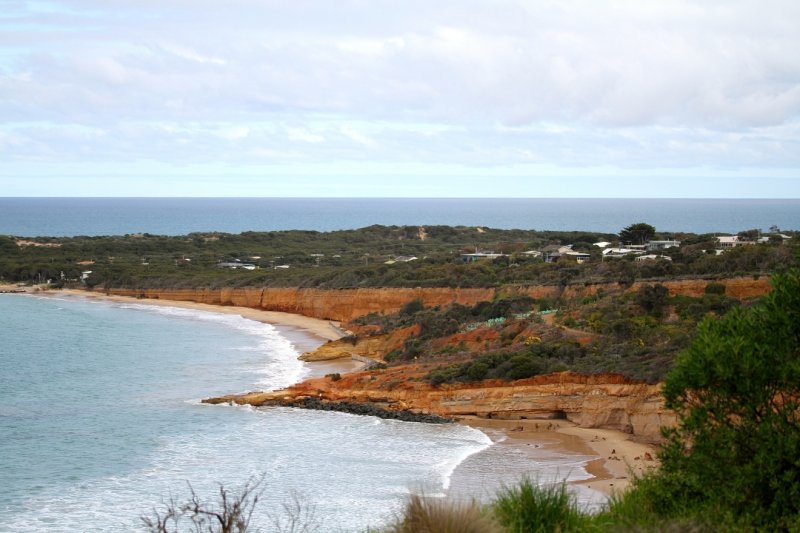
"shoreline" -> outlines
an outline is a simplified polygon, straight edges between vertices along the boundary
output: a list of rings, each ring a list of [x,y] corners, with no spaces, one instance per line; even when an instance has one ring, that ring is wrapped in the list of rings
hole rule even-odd
[[[583,467],[592,478],[576,481],[569,481],[570,485],[581,486],[609,496],[629,486],[631,474],[638,475],[655,466],[656,450],[654,446],[633,441],[628,434],[615,430],[582,428],[567,420],[531,420],[492,419],[470,416],[456,419],[457,423],[469,426],[483,432],[492,438],[491,433],[501,432],[504,438],[499,442],[493,438],[494,445],[517,445],[521,447],[546,447],[578,456],[591,456],[596,458],[586,462]],[[41,290],[12,286],[0,286],[0,290],[9,289],[44,296],[55,296],[59,295],[92,298],[120,303],[162,306],[238,315],[248,319],[270,324],[290,340],[300,353],[311,351],[327,341],[336,340],[344,336],[347,332],[339,327],[339,323],[290,313],[267,311],[245,307],[216,305],[184,301],[149,299],[112,295],[76,289]],[[323,376],[330,373],[346,373],[358,371],[364,364],[347,358],[325,361],[307,362],[309,372],[303,379]]]
[[[639,475],[657,466],[655,446],[631,440],[631,436],[621,431],[609,429],[582,428],[566,420],[547,420],[525,419],[521,420],[499,419],[487,419],[474,416],[460,418],[457,422],[488,433],[484,430],[499,431],[504,434],[507,443],[528,446],[548,447],[558,451],[565,451],[577,455],[591,456],[596,458],[585,463],[584,468],[591,477],[585,480],[569,481],[570,485],[579,485],[610,496],[616,492],[625,490],[630,484],[632,475]]]
[[[291,313],[261,310],[247,307],[215,305],[186,301],[151,299],[143,299],[125,296],[109,295],[98,292],[75,289],[58,289],[54,290],[41,291],[42,294],[62,294],[80,296],[124,303],[173,307],[239,315],[245,318],[277,326],[291,327],[308,333],[325,341],[336,340],[346,335],[346,331],[341,329],[338,322],[313,318]]]

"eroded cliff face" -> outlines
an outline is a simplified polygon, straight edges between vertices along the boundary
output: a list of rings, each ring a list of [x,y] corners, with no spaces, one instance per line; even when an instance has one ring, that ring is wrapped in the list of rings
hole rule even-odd
[[[616,429],[630,433],[643,441],[658,442],[661,427],[675,425],[675,415],[664,407],[660,386],[630,381],[617,374],[586,376],[567,372],[509,382],[489,380],[473,384],[444,385],[435,387],[418,379],[424,373],[420,368],[411,365],[378,371],[349,374],[336,381],[326,378],[313,379],[279,391],[223,397],[207,400],[211,403],[232,402],[257,406],[268,405],[292,405],[307,398],[316,398],[322,401],[365,403],[392,410],[405,410],[448,417],[472,415],[493,418],[516,419],[540,419],[544,428],[553,419],[566,419],[582,427]]]
[[[420,329],[419,325],[414,325],[409,327],[396,330],[388,334],[374,335],[363,338],[359,338],[354,342],[347,338],[328,342],[311,351],[301,355],[300,359],[306,361],[321,361],[345,358],[351,358],[355,355],[375,360],[383,360],[384,356],[393,350],[402,348],[404,342],[409,336],[418,334]]]
[[[473,305],[481,301],[491,300],[499,289],[451,288],[383,288],[326,290],[322,289],[278,288],[160,289],[127,289],[111,288],[104,291],[110,294],[144,298],[152,298],[213,304],[239,306],[294,313],[316,318],[346,322],[372,312],[387,314],[397,312],[404,304],[419,298],[426,307],[455,303]],[[507,288],[501,290],[512,290],[535,298],[578,297],[592,295],[601,290],[605,292],[634,291],[649,282],[637,282],[626,289],[615,283],[584,285],[572,285],[565,288],[549,285]],[[770,290],[769,279],[732,278],[712,282],[726,285],[726,294],[739,299],[763,295]],[[675,280],[663,282],[672,295],[680,294],[692,296],[701,296],[710,281],[702,280]]]
[[[545,425],[548,419],[565,418],[583,427],[625,430],[643,440],[656,441],[660,438],[660,427],[675,425],[675,415],[664,407],[660,386],[630,381],[619,375],[586,376],[569,373],[555,374],[511,382],[488,381],[472,384],[433,386],[421,379],[428,370],[412,364],[376,371],[349,374],[336,381],[326,378],[312,379],[282,391],[216,398],[212,402],[232,401],[255,405],[275,404],[290,405],[309,397],[329,402],[352,402],[369,404],[392,410],[403,410],[449,417],[470,415],[515,419],[522,418],[541,419]],[[456,302],[466,305],[493,299],[497,289],[402,288],[333,290],[277,288],[135,290],[112,289],[105,292],[117,295],[238,306],[295,313],[317,318],[346,322],[371,312],[394,313],[411,300],[420,299],[425,306],[446,305]],[[391,334],[359,338],[355,344],[347,339],[325,344],[307,357],[311,360],[358,356],[380,359],[416,331],[400,330]],[[582,297],[594,294],[601,290],[607,293],[637,290],[647,282],[638,282],[629,287],[612,284],[576,285],[566,287],[548,286],[504,288],[537,298]],[[725,285],[727,294],[738,299],[763,295],[770,290],[769,279],[736,278],[712,282]],[[709,280],[677,280],[663,283],[672,295],[702,296]],[[478,349],[488,333],[481,332],[481,341],[466,334],[459,334],[448,340]],[[362,333],[370,333],[370,327],[364,327]]]

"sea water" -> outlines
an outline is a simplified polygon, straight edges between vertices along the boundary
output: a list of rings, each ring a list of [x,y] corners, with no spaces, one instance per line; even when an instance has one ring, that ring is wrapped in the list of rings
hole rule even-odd
[[[119,235],[141,233],[164,235],[181,235],[193,232],[215,231],[232,233],[297,229],[323,231],[360,228],[374,224],[391,225],[442,225],[485,226],[504,229],[575,230],[616,233],[632,223],[647,222],[662,232],[736,232],[755,228],[766,230],[775,225],[784,230],[800,230],[800,199],[714,199],[496,198],[490,199],[446,198],[0,198],[0,235],[28,236]]]
[[[577,479],[588,477],[582,466],[588,458],[545,451],[541,462],[504,454],[484,433],[469,427],[401,422],[347,414],[283,408],[258,409],[200,404],[200,398],[235,392],[284,387],[302,378],[310,368],[297,360],[297,349],[275,327],[228,314],[73,298],[0,295],[0,487],[0,529],[11,532],[58,531],[126,531],[143,529],[140,518],[171,497],[185,501],[191,487],[202,498],[213,502],[221,484],[235,490],[253,476],[264,475],[264,493],[252,521],[266,530],[296,496],[322,531],[360,531],[387,523],[400,510],[409,491],[420,490],[437,497],[448,493],[455,470],[473,457],[461,487],[484,487],[504,481],[513,482],[511,473]]]

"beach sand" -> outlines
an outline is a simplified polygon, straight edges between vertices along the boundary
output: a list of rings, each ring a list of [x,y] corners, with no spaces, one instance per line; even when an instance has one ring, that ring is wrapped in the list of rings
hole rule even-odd
[[[595,458],[588,461],[584,468],[593,478],[572,482],[607,495],[623,490],[630,485],[631,477],[642,473],[656,466],[656,448],[651,445],[633,441],[630,434],[615,430],[582,428],[566,420],[515,420],[485,419],[477,417],[463,417],[459,422],[483,431],[491,436],[493,432],[501,432],[505,438],[498,444],[516,446],[522,449],[531,445],[534,450],[543,446],[577,455]]]
[[[587,458],[585,468],[592,478],[572,483],[609,496],[629,486],[631,477],[656,466],[656,450],[654,446],[633,441],[629,434],[614,430],[581,428],[566,420],[510,420],[463,417],[458,422],[485,432],[497,445],[514,447],[513,453],[539,457],[542,448]],[[165,306],[239,315],[249,319],[272,324],[293,343],[299,353],[313,350],[323,342],[340,338],[347,333],[335,322],[317,319],[294,314],[268,311],[242,307],[222,306],[181,301],[139,299],[78,290],[43,291],[39,294],[63,295],[101,299],[124,303]],[[356,371],[363,367],[362,363],[347,359],[307,363],[311,372],[306,378],[322,376],[331,373],[344,373]],[[452,474],[457,484],[460,476],[480,477],[480,473],[461,473],[469,468],[462,463]],[[481,479],[466,480],[467,485],[479,487],[484,485]],[[9,291],[17,286],[7,286]]]

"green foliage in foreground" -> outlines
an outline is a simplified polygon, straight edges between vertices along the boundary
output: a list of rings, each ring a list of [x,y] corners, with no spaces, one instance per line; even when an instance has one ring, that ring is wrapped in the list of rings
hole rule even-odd
[[[547,533],[555,531],[568,532],[582,530],[587,524],[589,518],[578,510],[573,495],[569,492],[564,484],[540,486],[529,479],[524,479],[516,486],[501,489],[491,507],[494,515],[505,531],[512,532]]]
[[[698,507],[723,509],[741,523],[765,529],[800,528],[800,271],[794,270],[772,277],[773,290],[758,307],[735,309],[719,320],[704,320],[691,347],[680,355],[666,381],[664,390],[667,406],[679,413],[679,426],[664,435],[669,438],[662,454],[662,467],[655,486],[665,489],[670,501],[691,502]],[[673,511],[666,507],[663,512],[668,515]]]

